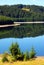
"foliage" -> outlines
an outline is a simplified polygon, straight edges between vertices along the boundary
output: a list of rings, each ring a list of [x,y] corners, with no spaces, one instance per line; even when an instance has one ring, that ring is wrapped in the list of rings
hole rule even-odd
[[[20,51],[19,45],[17,43],[13,44],[12,42],[12,45],[10,47],[10,52],[15,59],[17,60],[17,56],[20,55],[21,52]]]
[[[5,52],[2,59],[2,62],[8,62],[9,61]]]
[[[10,17],[4,16],[0,16],[0,25],[9,24],[13,24],[14,23],[12,19]]]
[[[33,47],[32,46],[29,56],[29,58],[34,58],[36,54],[36,53]]]
[[[29,52],[26,52],[24,55],[24,61],[29,60]]]
[[[10,46],[10,50],[9,48],[11,54],[5,53],[3,55],[2,62],[8,62],[9,61],[13,62],[18,60],[21,61],[26,61],[30,59],[35,57],[36,53],[33,47],[32,48],[29,55],[29,52],[24,53],[22,52],[21,51],[19,47],[18,43],[14,43],[16,44],[12,43],[12,45]],[[11,59],[12,60],[10,60],[10,59]]]
[[[17,56],[17,60],[23,61],[24,59],[24,54],[22,52],[21,54]]]
[[[29,54],[29,52],[23,53],[21,52],[18,44],[17,43],[13,44],[13,42],[11,46],[10,45],[10,50],[12,57],[12,61],[16,61],[17,60],[24,61],[22,60],[26,61],[30,59],[30,58],[34,58],[36,54],[36,53],[33,47],[32,48],[30,52]]]
[[[10,51],[12,55],[12,56],[20,54],[20,52],[19,45],[17,43],[13,44],[13,42],[10,48]]]
[[[0,16],[2,16],[2,18],[0,17],[0,21],[1,19],[5,21],[5,20],[8,20],[9,19],[9,20],[18,21],[19,22],[20,21],[20,22],[24,22],[24,21],[44,21],[44,7],[41,6],[35,6],[35,5],[22,5],[22,4],[19,4],[19,5],[11,5],[10,7],[9,5],[5,5],[5,6],[0,6]],[[4,16],[4,17],[3,16]],[[9,18],[10,17],[10,18]]]
[[[8,62],[8,61],[7,57],[3,57],[2,62]]]
[[[17,60],[16,56],[13,57],[12,55],[11,60],[12,62],[13,60],[13,62]]]

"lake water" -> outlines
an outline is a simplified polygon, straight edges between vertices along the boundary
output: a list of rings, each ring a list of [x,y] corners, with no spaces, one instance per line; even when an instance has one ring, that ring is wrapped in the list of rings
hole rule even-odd
[[[29,51],[30,51],[31,47],[33,46],[35,49],[37,54],[35,55],[40,56],[44,56],[44,35],[36,37],[32,37],[20,38],[8,38],[0,39],[0,54],[5,53],[3,52],[8,52],[9,48],[13,41],[14,42],[18,42],[20,48],[22,52]]]

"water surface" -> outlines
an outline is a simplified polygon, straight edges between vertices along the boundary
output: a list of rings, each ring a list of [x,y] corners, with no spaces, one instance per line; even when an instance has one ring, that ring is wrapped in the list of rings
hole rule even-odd
[[[35,55],[40,56],[44,56],[44,35],[36,37],[32,37],[20,38],[8,38],[0,39],[0,54],[1,54],[5,52],[9,52],[9,48],[13,41],[15,44],[15,42],[19,42],[18,43],[22,52],[29,51],[30,51],[31,47],[33,46],[35,49],[37,54]]]

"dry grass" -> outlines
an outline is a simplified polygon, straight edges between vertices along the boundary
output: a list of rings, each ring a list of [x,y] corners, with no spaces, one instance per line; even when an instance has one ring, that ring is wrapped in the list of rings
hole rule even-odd
[[[31,10],[27,8],[22,8],[22,10],[29,12]]]
[[[7,62],[3,63],[0,59],[0,65],[44,65],[44,57],[37,57],[37,58],[27,61],[21,61],[11,62]]]

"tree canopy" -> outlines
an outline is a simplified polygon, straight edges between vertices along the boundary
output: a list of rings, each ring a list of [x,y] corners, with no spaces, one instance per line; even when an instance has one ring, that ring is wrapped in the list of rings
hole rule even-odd
[[[4,16],[9,17],[11,17],[7,19],[11,20],[14,21],[19,21],[17,22],[21,21],[19,22],[30,21],[44,21],[44,7],[40,6],[30,5],[24,5],[21,4],[17,5],[10,5],[12,6],[6,5],[0,6],[0,16]],[[6,21],[7,18],[5,18]],[[1,18],[0,17],[0,19],[1,19]]]

